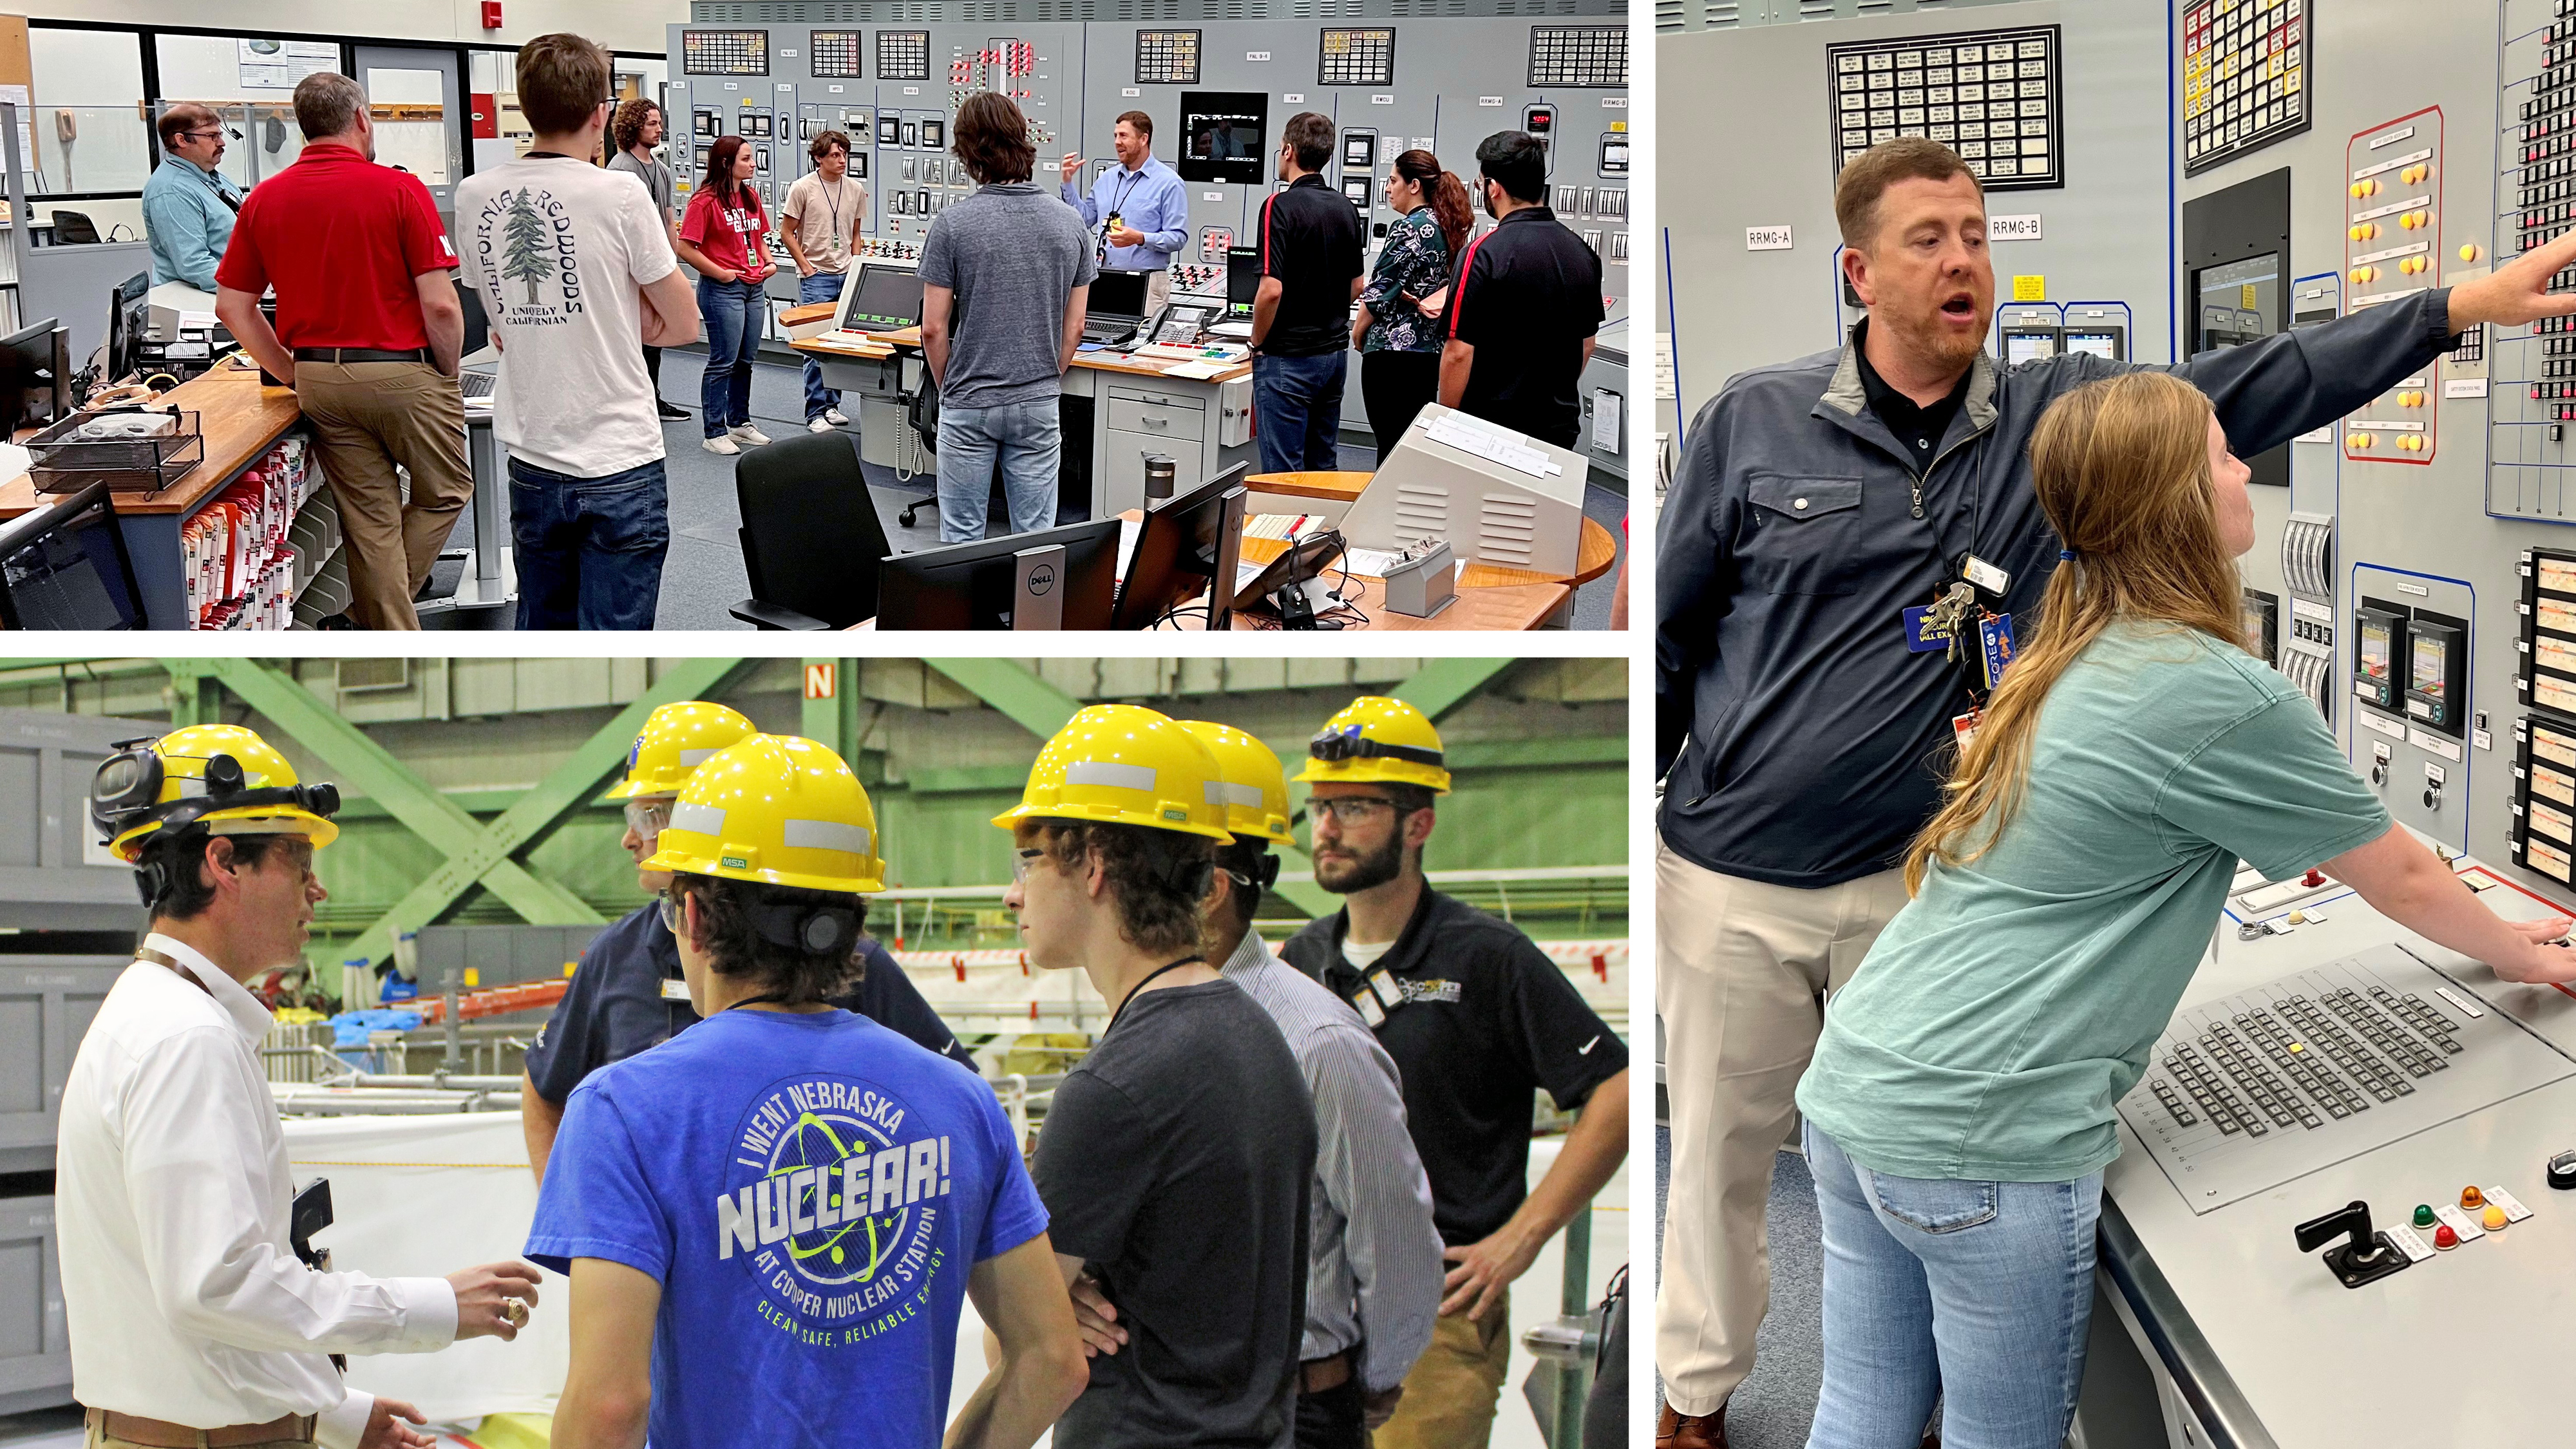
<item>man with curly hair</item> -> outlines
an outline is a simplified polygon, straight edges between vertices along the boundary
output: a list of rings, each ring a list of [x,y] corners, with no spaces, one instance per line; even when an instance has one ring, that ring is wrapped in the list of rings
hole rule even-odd
[[[617,150],[606,168],[635,176],[645,185],[676,240],[676,182],[674,169],[654,153],[665,137],[665,120],[659,104],[640,97],[621,102],[612,119],[612,137]],[[692,414],[659,395],[660,346],[643,346],[648,375],[652,382],[660,420],[688,420]]]

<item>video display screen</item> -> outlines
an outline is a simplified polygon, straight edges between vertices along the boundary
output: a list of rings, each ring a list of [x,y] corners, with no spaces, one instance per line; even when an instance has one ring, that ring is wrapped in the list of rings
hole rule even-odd
[[[1267,97],[1264,93],[1184,91],[1181,97],[1182,143],[1179,170],[1184,181],[1257,185],[1265,179]]]

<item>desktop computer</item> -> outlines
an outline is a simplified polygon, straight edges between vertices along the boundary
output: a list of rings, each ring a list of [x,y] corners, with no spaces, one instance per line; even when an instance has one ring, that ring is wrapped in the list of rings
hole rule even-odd
[[[1114,604],[1120,522],[1110,519],[886,557],[880,566],[877,623],[880,630],[1097,630],[1109,628]]]
[[[106,485],[95,483],[64,499],[0,525],[0,630],[141,630],[148,627],[144,605]]]
[[[1119,630],[1149,630],[1189,600],[1204,593],[1208,600],[1208,629],[1229,629],[1247,489],[1242,481],[1251,464],[1239,463],[1186,491],[1150,504],[1121,581],[1109,627]]]

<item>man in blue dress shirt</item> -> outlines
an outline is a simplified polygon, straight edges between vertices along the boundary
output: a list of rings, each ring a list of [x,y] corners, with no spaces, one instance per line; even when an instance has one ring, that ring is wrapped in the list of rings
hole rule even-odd
[[[179,280],[211,294],[216,290],[215,273],[231,237],[243,192],[217,170],[228,144],[225,125],[215,111],[199,103],[182,103],[168,108],[157,124],[164,159],[143,188],[142,207],[155,285]]]
[[[1167,302],[1171,288],[1169,268],[1173,257],[1189,240],[1188,204],[1183,183],[1177,173],[1151,155],[1152,117],[1133,109],[1118,116],[1112,136],[1120,165],[1100,173],[1087,198],[1077,195],[1074,181],[1086,158],[1079,152],[1066,154],[1061,163],[1063,199],[1078,210],[1101,239],[1100,264],[1103,268],[1150,271],[1145,312],[1150,320]]]

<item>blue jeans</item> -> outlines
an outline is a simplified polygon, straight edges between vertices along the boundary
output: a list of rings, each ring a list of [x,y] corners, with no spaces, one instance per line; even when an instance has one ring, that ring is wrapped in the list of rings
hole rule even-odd
[[[939,419],[937,458],[941,542],[971,542],[985,538],[988,500],[997,457],[1001,470],[1013,533],[1030,533],[1053,527],[1057,511],[1061,434],[1058,400],[1052,397],[1040,401],[985,408],[941,407]]]
[[[711,440],[724,435],[729,428],[748,424],[752,372],[767,308],[760,285],[743,280],[721,283],[701,277],[697,284],[699,308],[704,321],[707,361],[702,380],[703,435]]]
[[[669,540],[665,464],[660,460],[596,478],[576,478],[509,459],[513,537],[519,592],[518,629],[649,630],[654,626],[658,592]]]
[[[824,388],[819,363],[809,355],[802,364],[805,401],[805,418],[809,422],[822,416],[827,409],[837,408],[841,399],[839,390]],[[819,272],[799,278],[799,304],[836,300],[842,295],[846,274]]]
[[[1819,1206],[1825,1255],[1823,1385],[1807,1449],[1918,1449],[1938,1392],[1943,1402],[1942,1442],[1960,1449],[2059,1449],[2072,1417],[2085,1366],[2102,1173],[2055,1183],[1903,1178],[1852,1163],[1829,1135],[1808,1124],[1802,1134]]]
[[[1340,411],[1345,382],[1347,352],[1338,350],[1321,356],[1293,358],[1258,356],[1253,363],[1255,430],[1263,472],[1335,471]]]

